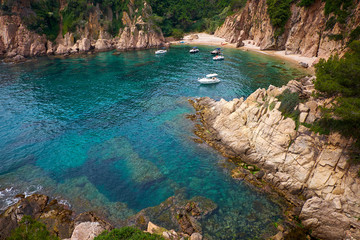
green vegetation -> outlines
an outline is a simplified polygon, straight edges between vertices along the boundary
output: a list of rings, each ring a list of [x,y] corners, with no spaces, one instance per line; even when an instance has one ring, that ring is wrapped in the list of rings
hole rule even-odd
[[[286,23],[290,17],[291,16],[291,12],[290,7],[293,1],[294,0],[267,0],[267,3],[268,7],[267,11],[269,15],[272,26],[276,29],[275,32],[274,36],[277,37],[281,35],[284,32]]]
[[[337,21],[341,23],[345,23],[346,21],[346,19],[349,15],[349,9],[351,6],[353,2],[353,0],[326,0],[325,9],[325,15],[329,15],[330,13],[334,13],[337,17]]]
[[[323,118],[316,124],[318,129],[324,129],[327,131],[336,131],[347,137],[352,137],[355,141],[353,148],[353,152],[352,156],[353,160],[360,160],[360,144],[358,140],[360,136],[360,83],[359,79],[360,73],[360,41],[354,41],[349,45],[350,51],[340,58],[336,55],[331,57],[326,61],[322,58],[319,63],[315,65],[317,79],[315,83],[315,88],[319,91],[319,95],[333,99],[331,106],[323,109]]]
[[[343,34],[332,34],[328,35],[329,40],[338,41],[340,41],[344,39],[344,38]]]
[[[182,30],[184,32],[196,31],[197,32],[205,31],[212,33],[223,23],[226,17],[233,13],[234,10],[240,8],[246,4],[246,0],[214,0],[210,1],[206,0],[199,0],[195,1],[191,0],[184,0],[180,1],[176,0],[148,0],[158,21],[156,21],[161,28],[165,36],[169,36],[173,35],[174,29]]]
[[[350,38],[348,43],[350,43],[354,41],[355,40],[360,40],[360,26],[357,27],[357,28],[353,30],[350,34]]]
[[[56,0],[40,0],[31,2],[31,7],[35,14],[30,15],[25,22],[30,30],[34,30],[36,32],[40,34],[45,34],[49,40],[54,41],[59,33],[60,27],[59,3],[57,0]]]
[[[63,35],[67,32],[76,32],[76,28],[83,28],[88,20],[91,13],[95,11],[95,7],[98,3],[102,13],[100,21],[101,25],[107,29],[109,33],[115,36],[119,33],[119,29],[123,27],[122,18],[122,12],[129,12],[128,5],[131,0],[126,0],[122,1],[118,0],[67,0],[67,5],[61,13],[63,17]],[[139,9],[138,14],[141,13],[141,9],[143,8],[143,0],[135,0],[135,8]]]
[[[147,233],[144,232],[138,229],[131,227],[124,227],[119,229],[115,229],[110,232],[106,231],[101,234],[101,235],[97,236],[94,240],[164,240],[164,238],[158,235]]]
[[[286,89],[283,93],[276,97],[282,102],[279,108],[279,111],[281,111],[283,116],[287,118],[288,117],[293,119],[296,123],[296,127],[298,127],[299,123],[299,119],[300,111],[296,108],[300,102],[299,94],[297,93],[293,93],[288,89]]]
[[[330,17],[330,19],[328,19],[326,23],[326,27],[325,30],[332,30],[335,25],[337,21],[335,16],[331,16],[333,17]]]
[[[18,227],[14,230],[8,240],[56,240],[60,240],[59,238],[50,234],[47,230],[45,225],[33,219],[29,216],[25,215],[20,222]]]
[[[299,6],[308,7],[312,5],[315,1],[316,0],[301,0],[299,4],[298,3]]]

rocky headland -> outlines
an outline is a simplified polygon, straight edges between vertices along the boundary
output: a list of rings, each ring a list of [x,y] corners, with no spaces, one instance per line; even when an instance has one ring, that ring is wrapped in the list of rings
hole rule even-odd
[[[360,196],[358,172],[358,166],[350,165],[348,153],[352,141],[338,134],[320,135],[311,131],[303,125],[311,124],[320,117],[320,107],[329,104],[330,99],[314,99],[311,94],[314,90],[313,78],[307,77],[297,81],[290,81],[287,85],[280,88],[271,86],[267,89],[258,89],[246,99],[242,98],[233,100],[228,102],[224,100],[216,101],[209,98],[201,98],[191,102],[197,111],[196,117],[202,122],[196,125],[195,133],[210,145],[218,150],[228,158],[243,162],[233,172],[233,177],[251,180],[252,178],[243,174],[242,166],[250,164],[249,170],[254,170],[255,167],[262,170],[255,174],[257,178],[270,184],[288,199],[293,204],[301,208],[299,216],[304,227],[311,230],[312,236],[322,239],[360,239],[360,225],[359,221],[360,209]],[[298,126],[293,119],[284,117],[279,110],[281,103],[277,97],[287,89],[298,93],[302,100],[296,108],[300,111],[299,122]]]
[[[31,7],[32,1],[19,1],[7,12],[0,10],[0,57],[7,61],[19,62],[31,57],[47,55],[64,55],[93,52],[116,49],[120,51],[136,49],[143,49],[156,47],[164,45],[164,38],[160,28],[153,23],[151,19],[152,11],[151,6],[144,0],[141,8],[137,8],[133,0],[127,4],[127,10],[121,13],[121,27],[118,32],[111,35],[103,22],[111,22],[115,17],[111,10],[104,11],[98,5],[91,5],[92,9],[86,22],[82,27],[73,32],[63,30],[63,24],[61,20],[57,38],[53,41],[49,40],[45,34],[40,34],[35,31],[29,29],[26,22],[29,17],[35,14]],[[60,1],[60,13],[67,5],[67,1]]]
[[[285,54],[297,54],[307,57],[314,57],[327,58],[336,53],[343,54],[346,50],[350,37],[352,31],[360,26],[360,2],[354,0],[344,24],[334,20],[336,19],[335,13],[326,14],[325,9],[326,1],[316,0],[309,7],[299,6],[299,2],[295,1],[291,2],[289,12],[290,16],[285,25],[281,34],[275,26],[274,28],[269,15],[267,0],[249,0],[243,8],[233,15],[227,17],[223,25],[216,30],[215,36],[225,38],[228,42],[237,44],[238,47],[243,46],[245,40],[252,40],[252,44],[256,45],[262,50],[285,50]]]
[[[61,239],[74,240],[91,240],[105,231],[111,231],[114,227],[132,226],[148,232],[162,236],[166,239],[182,239],[184,237],[201,240],[203,235],[201,235],[202,229],[199,220],[217,209],[217,205],[210,200],[202,197],[195,197],[189,200],[185,199],[183,195],[181,193],[169,198],[158,206],[146,208],[125,220],[115,223],[111,223],[104,218],[93,212],[85,212],[77,215],[75,211],[54,199],[42,194],[36,194],[26,197],[22,194],[15,197],[19,199],[17,203],[7,208],[0,216],[0,239],[7,239],[15,228],[19,226],[21,219],[26,215],[45,224],[48,231]],[[160,222],[162,227],[153,223]]]

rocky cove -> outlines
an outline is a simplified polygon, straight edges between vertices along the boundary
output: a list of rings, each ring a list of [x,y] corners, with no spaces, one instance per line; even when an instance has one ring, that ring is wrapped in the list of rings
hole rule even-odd
[[[246,99],[241,98],[230,101],[215,101],[209,98],[196,99],[193,103],[201,122],[195,133],[209,144],[231,159],[240,159],[248,164],[254,164],[264,172],[259,177],[272,185],[296,206],[301,206],[300,218],[304,226],[312,230],[312,236],[322,239],[360,239],[358,218],[359,214],[359,180],[357,176],[358,167],[348,163],[348,151],[351,141],[337,134],[327,136],[316,134],[301,124],[297,127],[293,119],[284,117],[279,110],[281,103],[276,97],[287,89],[298,94],[304,98],[304,102],[296,106],[300,111],[300,123],[313,123],[320,115],[320,107],[329,104],[330,100],[314,101],[312,95],[314,88],[312,81],[315,79],[307,77],[297,81],[290,81],[287,85],[280,88],[271,86],[267,89],[258,89]],[[253,178],[246,178],[241,167],[233,172],[233,178],[244,178],[251,181]]]
[[[13,8],[11,14],[0,14],[0,56],[6,62],[20,62],[32,57],[48,55],[64,55],[104,51],[116,49],[119,51],[151,48],[164,46],[164,38],[160,29],[154,25],[150,18],[152,10],[145,0],[140,10],[136,8],[134,1],[130,1],[127,7],[128,11],[122,13],[121,21],[123,26],[116,35],[115,37],[108,32],[103,24],[100,16],[106,15],[105,18],[111,21],[114,17],[109,10],[107,15],[100,9],[99,5],[95,6],[89,17],[87,22],[83,28],[76,31],[76,40],[73,32],[59,33],[55,41],[49,41],[45,35],[41,35],[33,31],[29,30],[24,21],[24,15],[31,13],[30,2],[24,1],[19,1]],[[66,5],[66,1],[61,1],[60,9],[64,9]]]

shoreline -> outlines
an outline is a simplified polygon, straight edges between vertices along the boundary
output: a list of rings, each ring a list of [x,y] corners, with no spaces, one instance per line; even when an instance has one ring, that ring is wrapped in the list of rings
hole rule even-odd
[[[234,159],[239,168],[231,175],[236,179],[253,180],[253,179],[266,182],[284,198],[299,207],[299,218],[305,227],[312,230],[312,236],[322,239],[360,239],[360,226],[357,221],[357,217],[360,210],[358,197],[360,193],[360,180],[356,178],[358,167],[349,165],[347,161],[349,140],[337,134],[324,136],[313,133],[301,124],[297,130],[293,119],[283,117],[279,109],[281,102],[276,98],[287,89],[306,97],[307,102],[297,104],[300,111],[300,122],[313,123],[319,116],[320,107],[327,101],[325,100],[315,102],[311,95],[313,87],[312,78],[306,77],[299,82],[291,81],[286,85],[280,88],[271,86],[267,89],[258,89],[246,99],[242,98],[229,101],[222,100],[216,101],[209,98],[198,98],[191,102],[195,110],[198,123],[195,127],[194,133],[207,144],[229,159]],[[249,174],[244,174],[245,170],[254,170]],[[256,168],[264,173],[254,172]]]
[[[243,40],[244,46],[238,47],[233,43],[226,42],[225,38],[216,37],[216,36],[204,33],[194,33],[185,35],[183,39],[178,41],[174,41],[168,42],[172,45],[190,45],[215,46],[224,48],[228,48],[254,52],[266,55],[280,59],[296,65],[296,67],[300,68],[306,71],[309,71],[310,74],[315,74],[315,69],[313,64],[317,62],[319,58],[315,57],[306,57],[299,54],[288,54],[284,51],[268,50],[260,50],[260,47],[256,47],[254,40]],[[300,65],[301,62],[308,64],[308,69]],[[196,39],[191,39],[197,36],[199,37]],[[184,44],[179,42],[184,41]]]

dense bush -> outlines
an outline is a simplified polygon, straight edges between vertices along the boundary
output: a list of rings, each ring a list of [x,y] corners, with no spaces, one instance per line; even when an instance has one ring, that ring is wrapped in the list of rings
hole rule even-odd
[[[164,240],[164,238],[158,235],[147,233],[144,232],[138,229],[131,227],[124,227],[119,229],[115,229],[110,232],[104,231],[101,235],[97,236],[94,240]]]
[[[183,30],[179,29],[173,29],[172,34],[173,37],[177,40],[179,40],[183,38],[184,37],[184,33]]]
[[[310,6],[316,1],[314,0],[301,0],[299,4],[299,6],[309,7]]]
[[[14,230],[8,240],[60,240],[59,238],[50,234],[47,230],[45,225],[33,219],[29,216],[24,215],[20,222],[18,227]]]
[[[351,43],[355,40],[360,40],[360,26],[357,27],[357,28],[353,30],[350,34],[349,42],[347,43]]]
[[[315,83],[315,87],[319,92],[321,96],[329,97],[333,97],[334,100],[331,107],[324,109],[322,118],[320,125],[332,131],[339,131],[344,135],[359,140],[360,134],[360,53],[360,41],[353,41],[349,46],[351,50],[341,58],[336,55],[331,57],[326,61],[322,58],[319,63],[315,65],[317,79]],[[354,146],[354,159],[360,159],[359,153],[360,145],[358,140]]]
[[[325,9],[325,14],[328,15],[331,13],[334,13],[337,17],[337,21],[341,23],[345,23],[346,21],[346,19],[349,15],[349,9],[351,6],[353,2],[353,0],[326,0]]]
[[[277,37],[281,35],[284,31],[284,28],[287,22],[291,15],[291,12],[290,7],[293,0],[267,0],[267,3],[268,7],[267,11],[269,15],[272,26],[276,29],[274,36]]]
[[[176,0],[149,0],[150,4],[152,7],[154,14],[163,18],[159,24],[165,36],[169,36],[173,34],[173,29],[180,29],[185,32],[194,31],[198,32],[203,31],[214,32],[217,27],[224,22],[226,16],[233,13],[232,11],[243,6],[246,2],[246,0],[214,0],[210,1],[206,0],[199,0],[195,1],[191,0],[184,0],[180,1]],[[225,8],[227,12],[223,12]]]
[[[300,102],[299,95],[298,93],[293,93],[288,89],[287,88],[284,92],[277,97],[281,103],[280,108],[279,106],[279,111],[281,111],[283,116],[292,118],[296,123],[298,126],[298,121],[300,113],[301,112],[297,109],[296,108]]]
[[[35,14],[28,17],[25,22],[30,30],[33,30],[40,34],[45,34],[49,40],[54,41],[59,33],[60,27],[59,4],[58,0],[40,0],[31,2],[31,7]]]

